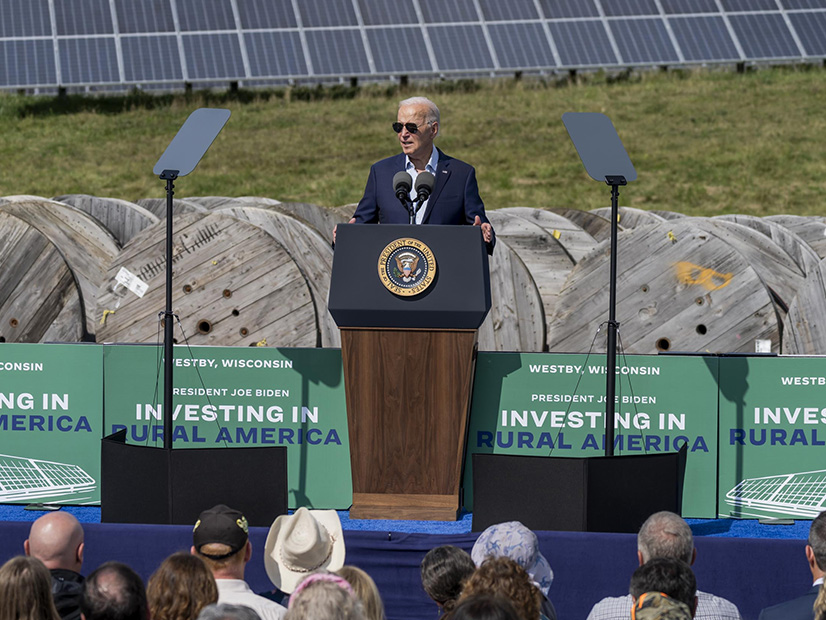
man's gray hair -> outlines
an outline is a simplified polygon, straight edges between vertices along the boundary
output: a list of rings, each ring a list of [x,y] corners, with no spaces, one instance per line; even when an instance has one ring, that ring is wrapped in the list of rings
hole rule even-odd
[[[412,97],[404,100],[399,103],[399,110],[403,107],[418,105],[425,106],[427,110],[425,119],[427,123],[440,122],[440,113],[438,107],[430,100],[427,97]]]
[[[205,606],[198,616],[197,620],[261,620],[259,614],[252,608],[240,605],[236,605],[225,603],[215,603]]]
[[[694,548],[693,537],[689,526],[680,516],[668,511],[656,512],[648,518],[642,526],[637,536],[638,549],[642,556],[643,563],[655,558],[664,558],[679,559],[690,565],[692,560]]]

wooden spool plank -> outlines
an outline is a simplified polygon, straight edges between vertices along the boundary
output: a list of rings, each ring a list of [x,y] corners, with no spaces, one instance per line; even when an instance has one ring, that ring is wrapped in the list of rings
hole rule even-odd
[[[280,204],[280,202],[270,198],[247,196],[235,197],[213,196],[208,196],[204,197],[190,197],[186,199],[189,202],[194,203],[208,210],[212,210],[222,208],[229,206],[250,206],[257,207],[272,206]]]
[[[782,350],[783,354],[812,355],[826,355],[826,258],[820,262],[816,269],[810,271],[804,285],[799,290],[797,295],[790,305],[788,313],[784,321],[784,334]]]
[[[55,201],[70,205],[86,213],[92,217],[111,233],[121,247],[143,229],[159,221],[158,217],[143,207],[134,203],[114,198],[103,198],[81,194],[75,194],[55,197]]]
[[[688,218],[696,226],[716,236],[732,246],[749,262],[763,282],[776,296],[778,303],[778,311],[784,314],[805,280],[805,274],[789,255],[769,238],[753,229],[729,220],[714,218]]]
[[[809,245],[817,254],[821,259],[826,258],[826,217],[822,216],[775,215],[765,217],[762,219],[777,223],[795,234]]]
[[[61,252],[78,286],[85,317],[85,329],[90,335],[95,333],[96,297],[97,291],[103,281],[107,268],[119,251],[119,246],[112,234],[86,213],[71,206],[43,198],[30,196],[11,196],[0,199],[0,210],[15,216],[37,229]]]
[[[479,330],[479,349],[490,351],[513,351],[536,352],[543,350],[545,341],[544,315],[541,297],[527,268],[510,246],[505,239],[498,241],[494,255],[490,260],[490,273],[492,308]]]
[[[655,353],[660,350],[711,352],[753,352],[756,339],[771,339],[773,352],[780,351],[780,326],[768,291],[748,261],[729,244],[701,229],[688,220],[677,220],[620,232],[618,246],[617,318],[620,323],[621,341],[627,353]],[[606,241],[592,254],[576,264],[560,294],[557,310],[551,324],[549,339],[553,351],[589,352],[598,328],[608,318],[610,246]],[[605,352],[605,328],[595,344],[595,350]]]
[[[45,236],[32,226],[16,217],[0,211],[0,237],[4,242],[0,246],[0,342],[37,343],[45,339],[77,342],[83,339],[83,317],[80,307],[77,286],[69,268],[60,252]],[[59,328],[50,331],[57,321]]]
[[[303,275],[310,288],[316,312],[322,347],[341,347],[340,334],[338,327],[327,309],[327,301],[330,285],[330,277],[332,269],[333,251],[330,244],[315,228],[296,218],[280,212],[279,205],[271,209],[265,209],[248,206],[235,206],[235,203],[228,202],[218,209],[250,223],[264,230],[280,243],[289,253]]]
[[[649,212],[661,217],[665,220],[671,220],[680,219],[686,217],[684,214],[676,212],[666,210],[662,210],[656,209]]]
[[[315,347],[319,339],[311,292],[303,275],[284,247],[263,230],[220,211],[205,214],[193,213],[174,217],[173,308],[180,320],[191,344],[228,345],[248,345],[264,341],[269,346],[298,347]],[[122,342],[156,342],[158,332],[158,313],[165,307],[165,223],[161,222],[136,236],[112,264],[100,293],[100,309],[112,311],[99,333],[100,339]],[[115,285],[115,276],[122,266],[146,281],[149,288],[142,298]],[[183,340],[176,325],[176,339]]]
[[[548,210],[523,207],[513,207],[490,211],[494,213],[501,212],[519,216],[541,227],[564,248],[573,261],[577,262],[594,250],[598,243],[594,237],[572,221],[561,215]]]
[[[610,238],[611,228],[611,224],[608,219],[597,214],[590,212],[567,208],[550,208],[549,211],[561,215],[580,227],[584,230],[600,243]],[[619,230],[624,230],[625,227],[620,223]]]
[[[658,215],[656,213],[636,208],[624,206],[618,207],[619,224],[625,229],[661,223],[666,219]],[[592,209],[590,212],[605,218],[610,221],[612,211],[611,207],[600,207],[602,208]]]
[[[332,240],[332,230],[337,224],[348,222],[352,215],[353,211],[349,211],[349,207],[347,207],[349,214],[342,214],[343,208],[337,208],[329,209],[314,204],[290,202],[292,203],[280,203],[275,209],[300,219],[316,229],[323,239],[330,243]]]
[[[764,235],[788,254],[804,275],[810,270],[816,269],[820,261],[818,254],[807,242],[792,231],[778,223],[768,219],[747,215],[724,215],[713,218],[737,223],[752,229]]]
[[[135,203],[147,210],[160,219],[165,219],[167,210],[167,200],[165,196],[162,198],[146,198],[140,199]],[[186,199],[179,199],[173,198],[173,215],[181,215],[189,213],[206,213],[208,209],[193,201]]]

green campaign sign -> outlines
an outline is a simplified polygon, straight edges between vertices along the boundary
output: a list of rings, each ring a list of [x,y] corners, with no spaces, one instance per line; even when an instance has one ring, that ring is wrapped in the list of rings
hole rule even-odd
[[[287,446],[289,504],[294,507],[343,508],[352,503],[348,436],[341,357],[338,349],[298,349],[176,346],[175,351],[173,401],[173,448]],[[163,375],[157,346],[111,345],[104,348],[105,434],[125,429],[129,444],[163,446]]]
[[[604,455],[604,445],[606,367],[604,355],[494,353],[480,353],[477,360],[464,482],[466,507],[472,508],[472,454],[476,452],[575,457]],[[683,514],[688,517],[712,517],[715,513],[716,499],[714,490],[708,483],[716,473],[717,437],[717,358],[636,355],[619,358],[617,366],[615,440],[615,455],[673,452],[688,443],[688,457],[684,493]]]
[[[720,359],[720,430],[719,515],[749,518],[768,517],[813,518],[826,508],[826,364],[822,358],[788,357],[732,357]]]
[[[0,503],[97,504],[100,500],[100,465],[102,354],[101,347],[80,345],[12,344],[0,344],[0,467],[2,474],[0,485]]]

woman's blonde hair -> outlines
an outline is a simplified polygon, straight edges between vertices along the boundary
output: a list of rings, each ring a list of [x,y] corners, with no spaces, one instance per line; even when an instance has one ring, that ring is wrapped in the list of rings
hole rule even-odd
[[[60,620],[51,592],[51,576],[49,571],[41,561],[29,556],[18,556],[9,560],[0,567],[0,619],[5,620]]]
[[[374,581],[368,573],[357,567],[349,565],[346,565],[335,572],[340,576],[346,580],[353,588],[356,595],[363,604],[366,620],[386,620],[384,605],[377,587]]]

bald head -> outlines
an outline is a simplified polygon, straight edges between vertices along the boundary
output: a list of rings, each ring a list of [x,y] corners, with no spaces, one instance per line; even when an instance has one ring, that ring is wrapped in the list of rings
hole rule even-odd
[[[25,553],[40,560],[50,569],[62,568],[79,572],[83,561],[84,533],[81,525],[74,516],[66,512],[59,511],[44,515],[35,521],[31,528],[28,540],[24,542]]]

